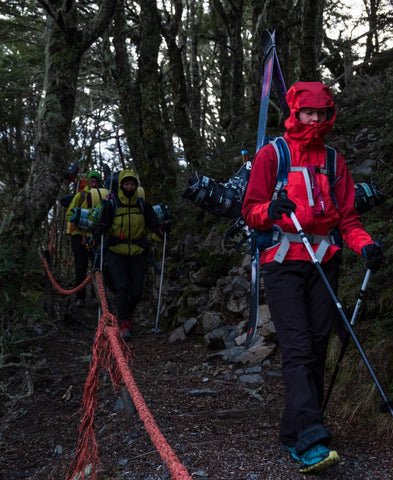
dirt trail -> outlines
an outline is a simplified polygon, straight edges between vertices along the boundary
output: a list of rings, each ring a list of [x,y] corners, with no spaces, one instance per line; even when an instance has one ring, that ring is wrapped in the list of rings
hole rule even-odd
[[[261,372],[263,380],[258,386],[240,382],[241,366],[233,365],[211,356],[212,352],[195,339],[169,345],[167,333],[156,333],[136,326],[130,345],[134,357],[132,371],[139,389],[163,435],[193,479],[212,480],[270,479],[278,480],[322,478],[332,480],[393,480],[393,460],[391,454],[391,441],[380,437],[359,413],[356,422],[342,422],[333,410],[339,408],[332,397],[326,424],[333,434],[334,446],[341,456],[340,465],[317,476],[299,474],[297,465],[279,450],[277,442],[278,424],[283,401],[283,394],[278,355],[271,359]],[[34,480],[64,479],[77,443],[80,405],[88,370],[98,312],[85,309],[78,320],[47,331],[30,343],[25,372],[15,371],[15,394],[24,382],[34,388],[29,397],[15,402],[13,406],[2,407],[0,423],[0,479],[5,480],[24,478]],[[151,441],[138,414],[130,415],[122,409],[118,410],[120,394],[114,391],[108,377],[103,375],[98,394],[98,405],[95,423],[99,455],[101,460],[100,480],[146,480],[171,479],[171,475]],[[0,375],[12,375],[10,370]]]

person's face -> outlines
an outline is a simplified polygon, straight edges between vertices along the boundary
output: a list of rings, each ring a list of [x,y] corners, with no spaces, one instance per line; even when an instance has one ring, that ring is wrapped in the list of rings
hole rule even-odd
[[[314,108],[304,108],[299,111],[299,115],[298,117],[300,122],[307,124],[318,123],[322,123],[326,121],[327,119],[327,108],[318,109]]]
[[[134,180],[130,179],[126,179],[122,184],[122,187],[127,191],[132,192],[136,190],[137,186]]]
[[[89,180],[89,186],[90,190],[92,188],[98,188],[99,186],[99,180],[95,177],[91,177]]]

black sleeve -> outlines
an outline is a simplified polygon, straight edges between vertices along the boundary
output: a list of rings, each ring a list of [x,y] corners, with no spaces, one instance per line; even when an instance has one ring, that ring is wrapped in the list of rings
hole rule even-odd
[[[153,208],[148,202],[144,202],[144,215],[147,228],[152,232],[156,232],[159,227],[160,224],[157,216]]]

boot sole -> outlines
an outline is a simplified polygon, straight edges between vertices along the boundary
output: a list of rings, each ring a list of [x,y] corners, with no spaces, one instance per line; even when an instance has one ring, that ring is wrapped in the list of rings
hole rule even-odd
[[[303,467],[298,470],[302,473],[319,472],[325,469],[336,465],[339,463],[340,459],[336,451],[332,450],[331,449],[328,456],[319,462],[316,463],[312,465],[306,466]]]

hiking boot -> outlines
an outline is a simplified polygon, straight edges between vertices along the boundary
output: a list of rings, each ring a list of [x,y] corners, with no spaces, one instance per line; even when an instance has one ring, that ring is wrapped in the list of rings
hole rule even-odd
[[[280,443],[280,447],[282,451],[290,453],[292,458],[298,462],[300,462],[301,461],[299,456],[297,455],[295,446],[290,446]]]
[[[302,473],[318,472],[335,465],[339,463],[339,457],[336,451],[330,449],[322,445],[314,445],[307,450],[301,454],[298,454],[299,460],[302,464],[301,468],[298,470]]]
[[[339,457],[336,451],[328,449],[328,448],[322,445],[313,446],[302,454],[297,454],[295,446],[288,446],[280,443],[280,446],[283,451],[290,453],[293,459],[302,464],[302,467],[298,470],[303,473],[318,472],[326,468],[336,465],[339,461]]]

